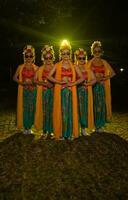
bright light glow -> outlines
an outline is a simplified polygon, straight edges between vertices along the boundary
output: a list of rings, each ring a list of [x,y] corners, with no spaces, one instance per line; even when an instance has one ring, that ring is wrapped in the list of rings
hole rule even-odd
[[[61,42],[61,46],[70,46],[70,44],[68,40],[65,39]]]
[[[123,71],[125,70],[122,68],[120,68],[121,73]]]

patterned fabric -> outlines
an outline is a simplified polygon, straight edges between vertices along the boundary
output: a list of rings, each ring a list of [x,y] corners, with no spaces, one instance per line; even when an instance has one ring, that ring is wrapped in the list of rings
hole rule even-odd
[[[36,104],[36,89],[32,90],[28,90],[24,89],[23,92],[23,125],[25,129],[30,129],[34,123],[35,106]]]
[[[77,92],[78,96],[78,100],[79,112],[79,121],[82,128],[87,128],[88,126],[88,92],[86,88],[84,87],[86,86],[78,86]]]
[[[27,82],[32,81],[32,83],[35,75],[35,72],[33,68],[30,70],[28,70],[25,66],[22,71],[22,77],[24,82],[25,82],[29,81]],[[33,85],[27,85],[23,86],[24,88],[25,89],[32,90],[36,87]]]
[[[69,77],[73,78],[72,77],[72,69],[71,68],[69,69],[65,69],[63,66],[62,68],[61,77],[66,77],[64,76]]]
[[[46,82],[47,83],[48,82],[47,78],[50,72],[50,70],[48,70],[44,69],[42,75],[42,81]],[[47,87],[43,85],[42,89],[43,87],[43,90],[47,90]]]
[[[105,95],[105,89],[103,84],[97,83],[93,86],[93,90],[94,106],[94,120],[95,126],[97,129],[103,127],[105,125],[106,121],[106,110]]]
[[[66,138],[71,137],[72,137],[73,124],[72,113],[72,91],[67,88],[63,89],[61,91],[61,96],[62,112],[62,137]]]
[[[94,85],[93,90],[94,107],[94,120],[95,126],[97,129],[101,128],[105,125],[106,121],[106,110],[105,89],[104,84],[98,82]],[[97,79],[100,78],[104,77],[105,73],[105,67],[104,65],[100,66],[96,66],[92,65],[92,69]]]
[[[104,76],[105,72],[105,68],[104,65],[98,66],[91,65],[93,66],[91,67],[94,73],[97,74],[95,73],[103,74]]]
[[[62,89],[61,85],[57,84],[55,84],[54,93],[53,114],[53,122],[55,138],[58,139],[63,135],[61,134],[65,132],[61,130],[64,128],[63,127],[62,120],[63,119],[62,112],[62,93],[61,93],[63,89]],[[72,92],[72,101],[70,101],[72,106],[72,119],[67,119],[70,121],[72,121],[72,135],[74,138],[78,138],[79,136],[78,118],[78,114],[77,99],[77,95],[76,86],[72,86],[70,92]],[[56,70],[55,79],[61,81],[62,69],[62,61],[60,61],[60,62],[56,64]],[[76,79],[76,75],[74,67],[72,63],[70,61],[70,65],[72,70],[72,81],[73,83]],[[67,113],[66,114],[67,116]]]
[[[24,120],[23,112],[24,108],[23,108],[25,103],[23,102],[24,100],[24,94],[23,96],[24,87],[20,84],[18,84],[18,89],[17,104],[17,128],[24,128],[24,127],[23,123],[24,124],[23,120]],[[22,82],[23,80],[22,72],[25,66],[24,64],[18,66],[19,68],[19,81]],[[34,64],[32,64],[32,66],[34,70],[34,72],[36,72],[38,68],[39,67]],[[32,92],[34,92],[33,90]]]
[[[22,75],[23,79],[26,78],[33,78],[35,74],[35,72],[33,68],[31,70],[26,68],[25,66],[22,71]]]
[[[49,134],[53,133],[53,122],[52,118],[53,110],[53,89],[48,89],[50,88],[43,90],[42,93],[42,98],[43,114],[43,133],[47,133]]]
[[[69,84],[70,83],[72,82],[72,78],[73,74],[72,73],[72,69],[70,68],[71,69],[66,69],[63,67],[62,66],[61,77],[61,78],[66,77],[66,78]],[[63,84],[61,87],[63,90],[65,88],[67,84]],[[68,88],[69,89],[71,90],[71,88],[69,85]]]
[[[110,122],[110,121],[112,117],[112,113],[111,98],[111,88],[110,79],[108,79],[104,81],[105,98],[106,110],[106,117],[108,122]],[[100,60],[102,61],[104,68],[104,75],[105,77],[110,76],[110,67],[111,67],[107,61],[103,59]],[[93,71],[92,66],[94,66],[93,63],[93,59],[92,59],[88,62],[87,66],[89,70],[91,68]],[[88,112],[88,115],[90,115],[90,112]],[[92,106],[89,106],[90,109]],[[89,120],[90,122],[93,120]],[[89,100],[88,103],[90,102]]]

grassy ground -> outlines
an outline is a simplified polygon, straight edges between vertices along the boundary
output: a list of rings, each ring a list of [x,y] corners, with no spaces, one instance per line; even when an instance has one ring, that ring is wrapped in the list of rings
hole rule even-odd
[[[4,119],[6,121],[8,116],[8,123],[12,121],[12,126],[9,130],[10,125],[6,126],[0,133],[1,142],[0,145],[0,172],[1,176],[0,181],[0,200],[94,200],[128,200],[128,123],[128,117],[127,113],[115,112],[113,114],[113,118],[112,122],[106,125],[104,133],[98,134],[94,133],[89,136],[83,137],[70,142],[49,140],[43,141],[38,140],[38,135],[23,135],[22,132],[18,132],[15,128],[15,114],[12,110],[0,115],[0,121]]]
[[[40,141],[37,133],[28,136],[24,135],[16,129],[15,124],[16,115],[15,111],[16,105],[15,101],[9,101],[8,96],[7,97],[0,106],[0,200],[127,200],[128,198],[128,112],[120,112],[114,111],[112,122],[107,124],[104,128],[104,132],[99,134],[93,133],[88,136],[77,139],[73,141],[56,141],[52,140]]]
[[[113,117],[111,123],[107,123],[105,127],[104,126],[104,131],[106,132],[110,132],[116,134],[124,139],[128,141],[128,112],[113,112]],[[3,111],[3,109],[0,113],[0,141],[2,141],[7,138],[14,134],[18,131],[15,125],[16,119],[16,114],[14,110],[7,110]],[[35,132],[34,134],[36,139],[38,139],[39,135],[40,134]]]
[[[82,137],[73,141],[68,142],[66,141],[55,141],[51,140],[43,141],[35,140],[33,135],[26,136],[21,133],[18,133],[1,142],[1,173],[0,186],[1,190],[0,197],[1,200],[17,200],[21,199],[26,200],[61,200],[91,200],[95,199],[100,200],[114,200],[121,199],[123,200],[128,199],[128,143],[123,139],[115,134],[103,133],[98,134],[94,133],[90,136]]]

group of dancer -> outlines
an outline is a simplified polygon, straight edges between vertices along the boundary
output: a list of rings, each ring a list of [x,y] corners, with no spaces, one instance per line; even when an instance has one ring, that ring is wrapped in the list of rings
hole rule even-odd
[[[49,45],[44,45],[41,51],[42,66],[38,67],[35,63],[35,50],[32,45],[27,45],[23,50],[24,63],[18,66],[18,67],[12,79],[18,83],[17,112],[17,127],[24,129],[23,134],[30,134],[32,126],[37,130],[41,130],[40,139],[53,138],[60,140],[68,139],[71,140],[77,138],[82,135],[86,135],[87,128],[90,130],[95,130],[96,132],[100,132],[106,123],[110,121],[112,116],[111,99],[111,90],[110,79],[116,74],[108,62],[102,58],[103,52],[101,41],[94,41],[91,46],[92,59],[88,60],[87,53],[83,48],[79,48],[73,53],[70,43],[66,40],[60,45],[59,52],[59,61],[55,63],[55,53],[53,47]]]

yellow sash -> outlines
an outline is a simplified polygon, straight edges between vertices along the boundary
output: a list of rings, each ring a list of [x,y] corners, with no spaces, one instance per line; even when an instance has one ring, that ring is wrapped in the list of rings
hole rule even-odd
[[[54,93],[53,111],[53,125],[55,137],[58,139],[62,136],[62,116],[61,99],[61,85],[57,84],[55,84]],[[73,137],[76,138],[77,138],[79,133],[78,132],[78,114],[77,101],[77,97],[76,86],[73,86],[71,90],[72,90],[72,99],[73,117]],[[61,77],[62,61],[56,64],[56,72],[55,79],[59,81],[61,81]],[[70,65],[72,70],[73,76],[72,81],[74,82],[76,79],[76,73],[73,65],[70,61]]]
[[[36,110],[35,114],[34,127],[38,130],[42,129],[43,127],[43,113],[42,98],[42,94],[43,86],[41,85],[37,85],[37,90],[36,105]],[[41,66],[38,70],[38,78],[37,76],[38,81],[42,81],[42,76],[44,68],[44,66]]]
[[[88,127],[89,129],[93,129],[94,127],[94,122],[93,107],[93,99],[92,86],[88,86]],[[88,81],[91,81],[92,77],[91,79],[90,66],[88,66],[88,64],[89,63],[85,64],[85,70],[87,71],[88,77]]]
[[[106,103],[107,117],[107,121],[110,121],[112,117],[112,111],[111,96],[111,90],[110,79],[107,79],[105,82],[105,93]],[[105,76],[109,76],[110,74],[109,65],[103,58],[102,61],[105,67]]]

